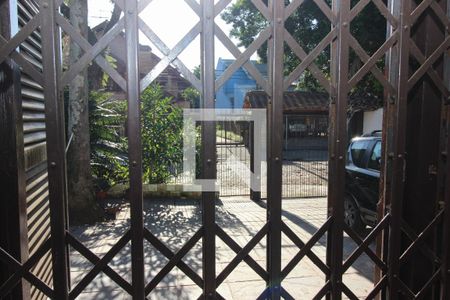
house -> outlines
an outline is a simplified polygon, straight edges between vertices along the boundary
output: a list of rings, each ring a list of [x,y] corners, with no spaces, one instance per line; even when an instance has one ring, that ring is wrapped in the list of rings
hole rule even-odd
[[[260,89],[257,83],[244,67],[240,67],[224,84],[216,93],[216,108],[243,108],[244,98],[247,92]],[[215,72],[216,78],[220,78],[226,69],[236,60],[219,58]],[[255,61],[250,61],[262,75],[265,78],[267,78],[267,65],[259,63]]]
[[[325,93],[301,91],[286,91],[284,94],[283,104],[284,142],[284,158],[288,159],[315,160],[326,160],[328,144],[329,96]],[[380,129],[382,121],[382,101],[376,98],[368,97],[358,97],[354,96],[349,98],[348,111],[348,133],[349,139],[354,136]],[[267,108],[268,96],[264,91],[253,91],[246,93],[242,108]]]
[[[182,92],[189,87],[192,87],[191,83],[180,74],[177,69],[169,65],[155,80],[154,82],[161,86],[166,96],[172,98],[172,103],[181,107],[190,107],[189,101],[181,96]],[[126,44],[125,35],[122,33],[112,40],[108,47],[109,54],[114,60],[115,67],[120,74],[126,74]],[[139,45],[139,66],[140,78],[145,77],[161,60],[158,56],[153,53],[151,47],[147,45]],[[104,27],[108,23],[105,21],[92,29],[92,32],[96,35],[103,32]],[[122,94],[124,93],[115,83],[111,82],[110,90]]]

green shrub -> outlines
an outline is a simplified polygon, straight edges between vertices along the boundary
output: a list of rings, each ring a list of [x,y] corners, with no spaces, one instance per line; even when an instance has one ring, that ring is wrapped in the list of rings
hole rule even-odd
[[[95,91],[90,93],[89,106],[91,161],[91,166],[94,179],[96,186],[100,189],[104,189],[118,182],[127,180],[128,175],[128,164],[126,139],[124,136],[124,126],[126,118],[126,105],[125,101],[111,100],[111,93]]]
[[[182,109],[176,106],[171,105],[171,98],[165,97],[162,88],[157,85],[152,85],[145,90],[141,95],[142,115],[142,125],[143,169],[143,178],[145,183],[155,184],[156,183],[166,183],[170,177],[174,175],[176,168],[182,164],[183,154],[183,116]]]

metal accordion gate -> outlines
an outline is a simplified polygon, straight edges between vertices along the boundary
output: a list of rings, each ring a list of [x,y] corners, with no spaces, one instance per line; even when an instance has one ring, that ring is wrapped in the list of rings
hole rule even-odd
[[[450,295],[450,164],[448,160],[450,83],[448,53],[450,42],[449,6],[447,1],[427,0],[363,0],[354,3],[349,0],[310,0],[328,20],[331,28],[319,44],[307,53],[285,28],[285,21],[308,1],[250,0],[267,22],[267,26],[243,53],[216,24],[215,19],[232,0],[184,0],[200,20],[172,49],[166,46],[139,15],[153,1],[149,0],[113,0],[123,11],[117,24],[92,46],[60,12],[61,0],[0,1],[2,8],[0,47],[0,60],[5,68],[18,69],[43,88],[48,171],[50,235],[30,257],[19,260],[5,249],[0,248],[0,261],[12,271],[0,287],[0,298],[8,296],[21,281],[25,280],[47,297],[53,299],[75,299],[99,272],[103,272],[135,299],[144,299],[173,268],[177,267],[202,289],[202,299],[223,299],[216,289],[241,262],[247,263],[266,283],[266,289],[260,291],[259,299],[294,299],[283,286],[283,280],[307,256],[327,277],[314,299],[357,299],[354,293],[342,280],[342,276],[352,263],[364,252],[377,266],[376,283],[367,298],[410,299],[449,299]],[[203,192],[201,202],[202,226],[178,252],[172,252],[145,227],[143,221],[142,156],[139,97],[141,92],[171,63],[202,94],[202,108],[214,108],[215,92],[241,65],[249,72],[268,95],[267,222],[245,246],[238,245],[215,221],[215,192]],[[97,63],[126,94],[128,105],[128,119],[129,141],[131,226],[114,246],[100,259],[68,232],[67,221],[64,112],[61,95],[69,82],[91,63]],[[307,68],[330,97],[329,120],[328,218],[309,240],[301,240],[282,219],[283,93]],[[385,96],[383,128],[383,161],[380,190],[379,222],[363,240],[344,224],[344,206],[345,160],[348,140],[346,127],[347,101],[351,89],[369,73],[383,86]],[[419,231],[412,225],[419,212],[405,212],[406,186],[411,177],[406,162],[410,159],[407,124],[409,99],[417,96],[433,102],[440,108],[437,165],[435,169],[437,180],[435,197],[427,199],[430,207],[429,219]],[[387,36],[383,44],[369,55],[352,35],[350,30],[355,17],[371,3],[386,20]],[[202,124],[202,166],[204,179],[214,179],[216,175],[216,126],[209,121]],[[430,278],[419,288],[406,280],[401,266],[416,252],[422,252],[432,265]],[[139,76],[138,49],[140,32],[156,45],[165,56],[142,80]],[[123,33],[126,40],[126,77],[119,74],[106,60],[102,53],[112,40]],[[68,246],[72,247],[95,265],[78,284],[70,288],[68,273]],[[148,241],[169,260],[163,269],[149,283],[144,274],[144,241]],[[201,79],[197,79],[177,57],[198,35],[201,39]],[[84,50],[79,60],[64,71],[59,61],[62,30]],[[214,77],[214,39],[219,39],[237,59],[219,79]],[[131,242],[131,283],[119,275],[107,265],[128,242]],[[8,22],[4,15],[23,4],[35,7],[28,21],[14,34],[7,34]],[[40,39],[42,46],[42,69],[33,64],[19,48],[30,36]],[[264,43],[268,49],[269,78],[264,78],[248,60]],[[236,253],[234,259],[219,273],[216,267],[216,239],[220,239]],[[182,261],[183,256],[202,239],[202,273],[198,274]],[[42,281],[30,271],[40,259],[51,252],[52,283]],[[282,268],[282,234],[298,247],[297,255]],[[261,239],[267,239],[266,265],[261,265],[248,254]],[[301,62],[290,74],[284,76],[284,55],[287,46]],[[314,60],[327,48],[330,52],[330,75],[329,79],[316,65]],[[326,261],[321,259],[310,249],[325,235],[327,239]],[[359,246],[344,260],[343,235],[347,235]],[[357,56],[362,63],[356,73],[349,70],[349,56]],[[421,132],[421,142],[434,133]],[[368,245],[377,240],[379,245],[375,251]],[[378,61],[385,57],[385,67],[383,72]]]

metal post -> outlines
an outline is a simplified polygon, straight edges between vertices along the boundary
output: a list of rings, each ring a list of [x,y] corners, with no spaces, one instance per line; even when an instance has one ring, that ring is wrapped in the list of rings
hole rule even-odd
[[[65,149],[65,130],[63,101],[61,99],[59,91],[60,67],[60,45],[60,34],[56,27],[55,14],[58,13],[55,1],[40,1],[40,10],[42,14],[41,22],[41,29],[42,43],[44,48],[43,55],[44,91],[44,95],[46,102],[46,126],[49,192],[52,251],[53,282],[54,290],[55,299],[68,299],[68,253],[65,239],[66,231],[66,211],[67,191],[66,172]]]
[[[250,199],[254,201],[261,201],[261,161],[256,161],[255,154],[255,130],[261,130],[261,128],[255,128],[254,122],[250,122],[247,136],[249,140],[248,141],[250,156],[250,171],[256,175],[255,181],[252,181],[251,186],[256,186],[260,189],[254,190],[250,187]],[[250,179],[253,180],[254,176]],[[260,132],[256,133],[260,135]]]
[[[289,125],[288,115],[286,115],[285,118],[285,149],[287,152],[288,148],[288,131],[289,129],[288,125]]]
[[[131,239],[132,263],[132,281],[133,299],[145,299],[143,238],[144,234],[143,213],[142,170],[142,153],[141,130],[140,92],[138,57],[139,38],[137,1],[125,1],[125,28],[127,51],[127,75],[128,117],[129,143],[130,183],[129,197],[131,214],[131,229],[132,235]]]
[[[329,212],[333,217],[333,222],[329,234],[329,238],[327,250],[327,259],[330,266],[331,299],[341,299],[342,295],[342,271],[343,249],[344,199],[345,171],[345,156],[347,145],[347,119],[348,77],[349,41],[350,36],[349,25],[350,0],[334,0],[332,4],[333,9],[338,18],[336,26],[338,31],[336,41],[332,43],[332,87],[330,111],[329,164],[329,169],[328,202]]]
[[[20,71],[18,66],[11,60],[1,57],[0,71],[3,75],[1,80],[0,99],[0,136],[2,140],[0,144],[0,153],[7,158],[0,161],[0,189],[4,200],[0,213],[0,246],[20,262],[26,261],[28,257],[28,234],[26,212],[26,187],[24,153],[23,126],[22,107],[20,85]],[[10,0],[0,4],[0,34],[8,40],[18,32],[17,0]],[[11,298],[30,299],[30,286],[28,282],[22,279],[21,283],[12,291]],[[11,274],[7,268],[3,268],[0,272],[0,281],[7,280]]]
[[[284,15],[285,5],[283,0],[272,1],[272,21],[273,31],[271,43],[273,48],[270,58],[271,72],[271,90],[272,94],[268,102],[269,112],[269,123],[268,130],[269,134],[268,145],[269,143],[268,152],[267,200],[268,208],[267,215],[270,226],[268,237],[268,251],[267,260],[269,276],[269,286],[271,299],[280,299],[281,287],[281,221],[282,199],[282,159],[283,137],[283,72],[284,64],[283,60],[284,50]]]
[[[440,199],[444,208],[444,220],[442,226],[442,259],[441,274],[440,299],[450,299],[450,160],[448,154],[450,150],[450,99],[448,98],[443,100],[441,116],[441,132],[440,141],[441,145],[440,150],[440,175],[442,179],[440,188],[442,193]],[[444,82],[446,85],[447,90],[450,90],[450,59],[449,55],[444,55]],[[447,17],[450,17],[450,0],[445,1]],[[446,37],[450,36],[449,35],[448,31],[446,31]]]
[[[215,107],[215,83],[214,60],[214,0],[201,0],[202,12],[202,32],[201,36],[202,66],[202,108],[206,108],[210,109]],[[206,299],[215,299],[216,295],[216,281],[215,238],[215,192],[202,192],[202,219],[204,231],[203,240],[203,250],[202,254],[203,260],[203,277],[204,281],[203,296]],[[202,174],[204,179],[212,179],[216,178],[216,135],[215,124],[212,122],[202,122]]]
[[[389,284],[388,297],[392,299],[397,298],[398,294],[399,259],[401,251],[401,228],[402,209],[404,182],[404,165],[405,139],[408,87],[409,55],[409,47],[408,47],[410,31],[409,16],[409,1],[393,0],[391,10],[399,21],[398,28],[400,28],[398,46],[397,53],[392,53],[392,56],[389,67],[389,80],[397,89],[396,95],[388,95],[388,101],[386,115],[385,139],[385,151],[384,168],[385,172],[383,180],[384,184],[383,192],[386,206],[390,207],[391,219],[388,241],[388,278]]]
[[[443,251],[442,255],[443,257],[441,271],[441,295],[440,299],[450,299],[450,161],[448,158],[448,152],[450,149],[450,107],[447,103],[446,108],[446,123],[445,127],[446,135],[446,146],[445,151],[440,154],[445,155],[446,162],[445,169],[445,182],[444,205],[445,209],[443,227],[443,234],[442,239]]]

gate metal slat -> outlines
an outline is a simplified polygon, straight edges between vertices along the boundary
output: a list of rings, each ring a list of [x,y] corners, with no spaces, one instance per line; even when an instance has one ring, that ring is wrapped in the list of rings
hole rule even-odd
[[[87,248],[75,237],[69,233],[67,235],[68,243],[77,251],[93,264],[98,264],[101,259],[91,251]],[[110,267],[107,264],[104,268],[103,272],[108,276],[123,289],[130,294],[132,293],[132,286],[115,271]]]
[[[106,267],[111,261],[124,247],[132,238],[133,233],[131,231],[127,231],[117,242],[95,265],[88,273],[85,277],[83,277],[79,283],[71,290],[69,295],[70,299],[76,299],[80,294],[94,279],[100,272],[104,272]],[[133,288],[134,290],[137,283],[133,281]],[[132,264],[132,272],[135,271]],[[139,297],[136,299],[145,299]],[[143,293],[143,289],[139,291]],[[143,267],[143,262],[141,266]]]
[[[373,290],[367,295],[365,299],[367,300],[371,300],[375,298],[378,294],[379,293],[384,289],[387,284],[387,277],[385,274],[376,284]]]
[[[358,246],[348,257],[343,264],[343,272],[350,268],[353,263],[358,259],[364,251],[376,264],[376,265],[382,269],[382,271],[386,271],[387,267],[384,263],[369,247],[370,243],[377,237],[380,232],[386,228],[389,220],[389,215],[386,215],[367,236],[363,240],[349,228],[347,227],[345,231],[358,245]]]
[[[408,87],[409,66],[410,12],[410,1],[392,0],[390,7],[392,7],[392,13],[398,20],[398,46],[392,52],[388,68],[390,70],[389,79],[396,88],[396,93],[390,95],[393,101],[391,101],[386,105],[384,130],[383,134],[385,138],[384,161],[384,172],[382,181],[384,185],[383,189],[385,205],[390,205],[390,212],[391,216],[388,241],[389,248],[387,253],[388,271],[388,296],[393,299],[397,298],[400,289],[404,287],[399,277],[400,268],[399,259],[401,252],[401,232],[402,204],[404,196],[404,174],[405,160],[404,160],[406,137],[406,126]],[[391,33],[395,30],[390,28]]]
[[[144,236],[147,241],[157,250],[167,258],[170,259],[175,255],[168,247],[157,238],[146,228],[144,228]],[[185,263],[181,259],[176,266],[183,272],[196,284],[201,288],[203,287],[203,279]]]
[[[247,243],[237,254],[233,259],[224,269],[217,277],[217,286],[223,283],[223,282],[231,273],[245,257],[249,256],[249,252],[263,239],[266,234],[269,226],[267,222],[266,225]],[[260,276],[263,278],[265,276]]]
[[[322,300],[325,295],[327,295],[327,294],[331,288],[330,289],[331,283],[332,282],[328,281],[326,283],[317,293],[312,299],[315,300]]]
[[[42,15],[41,22],[41,27],[42,43],[45,50],[43,53],[43,71],[45,75],[43,78],[44,94],[46,101],[46,125],[48,168],[50,212],[52,251],[53,283],[54,289],[54,296],[56,299],[67,300],[69,283],[68,272],[68,254],[65,240],[66,228],[66,207],[67,199],[66,180],[65,157],[65,127],[63,118],[64,112],[60,98],[58,82],[60,77],[59,63],[56,59],[59,55],[59,47],[60,41],[59,32],[56,27],[55,16],[57,12],[54,1],[45,2],[41,1],[39,9]]]
[[[408,223],[407,224],[402,218],[401,222],[401,226],[400,227],[403,234],[412,242],[414,242],[418,237],[418,236]],[[423,255],[431,261],[435,261],[440,262],[440,259],[432,249],[426,244],[419,248],[419,249]]]
[[[450,106],[445,101],[442,106],[443,110],[441,118],[442,122],[441,146],[441,154],[440,156],[443,176],[445,176],[442,181],[443,188],[442,189],[443,195],[442,202],[444,206],[444,217],[442,235],[443,246],[442,251],[443,253],[442,258],[441,277],[442,281],[441,290],[441,295],[442,299],[446,299],[450,298],[450,272],[447,270],[450,270],[450,160],[448,156],[448,153],[450,149],[450,134],[448,134],[450,127]],[[444,78],[447,83],[446,88],[450,89],[450,57],[446,56],[444,60],[446,68]],[[448,15],[450,15],[450,5],[447,8]]]
[[[281,297],[282,295],[283,299],[288,300],[295,300],[295,298],[291,295],[282,287],[281,288]]]
[[[300,238],[282,221],[282,231],[295,245],[301,249],[301,251],[306,252],[305,256],[306,255],[324,274],[329,275],[331,270],[328,267],[311,249],[314,245],[323,235],[330,228],[330,218],[310,239],[306,244],[302,242]],[[288,274],[298,263],[294,263],[296,264],[288,269],[289,264],[283,269],[282,273],[283,273],[282,277],[285,278]],[[313,237],[317,234],[317,238]],[[323,232],[319,234],[320,230]],[[301,255],[302,258],[305,255]]]
[[[138,6],[137,1],[125,1],[124,7],[125,21],[125,32],[127,48],[127,87],[128,109],[128,126],[130,134],[128,139],[129,151],[129,163],[130,161],[129,174],[130,186],[129,195],[131,218],[131,230],[132,280],[133,299],[145,299],[144,250],[143,194],[142,187],[142,151],[141,130],[140,94],[138,56],[139,35],[138,24]]]
[[[342,290],[343,294],[345,294],[349,299],[354,300],[359,300],[359,299],[346,285],[342,283],[341,286],[342,284]]]
[[[170,258],[169,262],[163,267],[145,287],[145,294],[148,295],[164,278],[182,259],[197,243],[201,238],[203,234],[203,227],[201,227],[190,239],[174,256]]]
[[[237,243],[230,237],[229,237],[223,229],[218,226],[216,226],[217,234],[218,237],[232,250],[237,254],[242,250],[242,247]],[[268,275],[267,271],[262,268],[251,256],[247,254],[244,258],[243,260],[262,278],[266,281],[268,280]]]
[[[344,204],[343,206],[345,177],[345,161],[347,134],[347,124],[346,120],[347,112],[348,82],[349,46],[350,33],[349,28],[350,0],[333,0],[332,7],[334,13],[338,18],[337,23],[335,27],[337,31],[337,38],[331,45],[331,72],[333,91],[331,95],[330,115],[329,158],[328,207],[328,213],[333,219],[333,225],[330,229],[327,241],[327,262],[330,266],[331,298],[340,300],[342,296],[342,276],[343,242]]]
[[[272,0],[269,7],[272,9],[272,40],[268,40],[273,50],[270,56],[270,65],[271,99],[268,116],[268,131],[269,129],[268,140],[267,185],[268,189],[267,193],[268,197],[267,204],[268,208],[267,217],[270,224],[267,245],[267,267],[269,274],[269,280],[268,285],[270,292],[270,298],[274,300],[281,298],[281,238],[282,186],[282,156],[283,134],[283,95],[284,97],[283,85],[284,63],[283,59],[284,55],[284,22],[285,6],[284,1],[276,1]]]
[[[39,14],[35,16],[34,16],[32,20],[25,25],[25,26],[21,28],[19,32],[6,43],[3,46],[3,40],[0,44],[1,45],[0,52],[0,57],[4,58],[6,57],[24,42],[25,39],[34,31],[35,31],[36,27],[39,26],[40,19],[40,15]]]
[[[401,265],[412,255],[414,251],[419,251],[418,247],[419,247],[423,246],[421,244],[426,242],[425,238],[432,233],[431,230],[435,230],[436,225],[440,223],[443,216],[444,211],[442,209],[438,214],[427,226],[412,242],[409,246],[401,255],[399,259],[399,264]],[[439,260],[435,260],[433,261],[437,261]]]
[[[426,292],[429,288],[431,288],[433,283],[439,280],[440,272],[441,274],[441,270],[439,267],[437,270],[425,284],[419,292],[415,295],[415,299],[420,300],[418,299],[422,299],[428,295],[424,293]]]
[[[214,97],[215,85],[214,50],[214,0],[200,0],[202,10],[201,23],[202,23],[201,40],[201,53],[202,87],[202,108],[211,109],[215,107]],[[204,230],[202,254],[203,266],[203,279],[204,281],[203,294],[204,299],[215,299],[216,295],[216,262],[215,251],[216,247],[215,240],[215,192],[202,192],[202,223]],[[215,140],[216,131],[215,124],[203,122],[201,126],[202,138],[202,173],[204,179],[214,179],[216,176],[216,138]]]
[[[59,25],[70,38],[81,48],[85,51],[88,52],[92,46],[69,22],[66,18],[60,15],[57,15],[57,21]],[[97,55],[94,59],[98,66],[109,75],[112,80],[118,85],[119,85],[122,90],[126,91],[126,82],[124,78],[119,74],[117,70],[110,65],[102,55]]]
[[[325,233],[329,229],[332,219],[328,217],[328,220],[322,226],[319,230],[315,232],[308,242],[300,250],[284,268],[281,273],[281,279],[285,279],[287,276],[294,268],[308,253],[308,252],[312,252],[312,248],[319,240]],[[321,263],[316,266],[322,270]],[[327,276],[331,272],[324,272]],[[325,271],[330,271],[326,269],[325,269]]]
[[[0,298],[1,298],[8,294],[11,290],[20,280],[23,277],[32,283],[37,287],[50,296],[52,295],[51,289],[44,283],[29,271],[46,253],[50,250],[51,246],[50,240],[46,240],[34,254],[30,256],[26,262],[21,265],[21,264],[2,249],[0,247],[0,259],[4,262],[9,265],[14,269],[17,269],[13,275],[6,281],[0,286]]]

